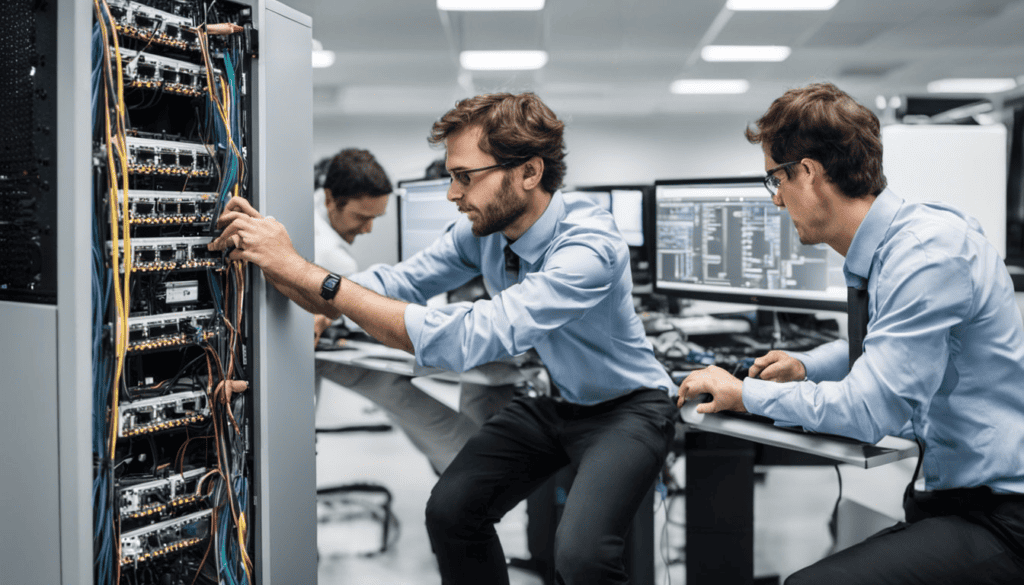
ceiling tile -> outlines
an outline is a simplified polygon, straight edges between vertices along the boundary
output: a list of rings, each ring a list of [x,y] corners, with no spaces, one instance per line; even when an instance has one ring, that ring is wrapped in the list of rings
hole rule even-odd
[[[945,47],[955,43],[975,28],[985,23],[988,19],[984,17],[957,15],[930,15],[918,19],[911,23],[891,29],[876,37],[877,46],[896,47]]]
[[[793,46],[810,31],[817,29],[828,17],[828,12],[810,11],[812,12],[734,12],[724,27],[711,43],[721,45],[776,45]]]
[[[853,47],[863,45],[877,36],[884,31],[893,26],[892,22],[876,21],[872,22],[825,22],[803,45],[810,47]]]

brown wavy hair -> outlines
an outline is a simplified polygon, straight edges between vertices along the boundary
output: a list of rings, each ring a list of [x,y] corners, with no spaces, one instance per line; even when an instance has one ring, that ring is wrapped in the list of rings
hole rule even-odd
[[[879,121],[875,114],[831,83],[815,83],[802,88],[790,90],[774,101],[768,110],[756,123],[756,129],[748,128],[744,133],[750,143],[766,145],[772,159],[779,164],[809,158],[822,163],[828,177],[845,196],[854,198],[882,193],[887,183],[882,168],[882,147]],[[790,167],[784,170],[789,175]]]
[[[544,170],[541,180],[541,186],[547,193],[553,193],[562,186],[566,170],[564,159],[566,153],[563,135],[564,125],[548,107],[535,94],[529,92],[520,94],[500,93],[480,95],[458,101],[454,107],[433,124],[428,141],[432,146],[442,145],[448,137],[470,126],[480,125],[484,132],[479,146],[482,151],[494,157],[499,164],[517,165],[525,162],[534,156],[540,156],[544,162]]]

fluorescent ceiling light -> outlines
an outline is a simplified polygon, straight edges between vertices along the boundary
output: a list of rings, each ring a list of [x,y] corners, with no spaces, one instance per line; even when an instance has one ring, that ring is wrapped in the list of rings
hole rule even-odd
[[[927,86],[928,93],[992,93],[1010,90],[1016,87],[1016,81],[1012,78],[948,78],[930,82]]]
[[[741,94],[748,91],[750,85],[748,81],[744,79],[681,79],[673,82],[670,87],[671,92],[677,94]]]
[[[777,62],[784,61],[791,54],[791,48],[784,46],[727,45],[707,45],[701,49],[701,56],[705,61],[714,62]]]
[[[448,11],[533,11],[542,10],[545,4],[545,0],[437,0],[437,9]]]
[[[548,60],[548,55],[546,51],[534,50],[512,51],[480,51],[468,50],[460,52],[460,64],[464,69],[482,71],[515,70],[535,70],[544,67]]]
[[[735,11],[808,11],[815,10],[820,11],[832,9],[840,0],[728,0],[726,8]]]
[[[332,51],[324,50],[321,42],[316,39],[312,39],[312,68],[326,68],[332,66],[335,60],[335,53]]]

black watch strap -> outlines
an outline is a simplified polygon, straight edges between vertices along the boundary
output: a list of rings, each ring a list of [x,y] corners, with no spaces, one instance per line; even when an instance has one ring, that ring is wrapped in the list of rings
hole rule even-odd
[[[324,279],[321,285],[320,296],[326,300],[331,300],[336,296],[341,284],[341,276],[330,272]]]

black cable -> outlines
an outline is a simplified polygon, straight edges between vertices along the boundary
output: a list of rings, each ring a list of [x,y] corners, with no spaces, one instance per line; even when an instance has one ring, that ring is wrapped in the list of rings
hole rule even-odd
[[[842,479],[840,469],[838,464],[834,464],[834,468],[836,472],[838,481],[838,494],[831,516],[828,526],[830,535],[833,541],[833,550],[835,547],[837,542],[838,520],[838,509],[840,501],[842,497]]]

